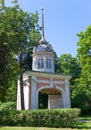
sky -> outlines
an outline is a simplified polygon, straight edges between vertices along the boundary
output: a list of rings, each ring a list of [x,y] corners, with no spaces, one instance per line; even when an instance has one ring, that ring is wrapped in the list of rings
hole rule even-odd
[[[37,10],[39,14],[39,24],[41,27],[41,6],[45,7],[44,8],[44,22],[45,34],[45,38],[52,46],[55,52],[57,53],[58,57],[62,54],[70,54],[75,57],[77,53],[77,43],[79,39],[76,34],[81,32],[82,30],[83,32],[86,30],[87,26],[91,25],[91,0],[18,0],[18,3],[20,7],[21,8],[25,11],[35,13]],[[12,0],[5,0],[6,7],[7,6],[12,6],[11,2],[10,1]]]

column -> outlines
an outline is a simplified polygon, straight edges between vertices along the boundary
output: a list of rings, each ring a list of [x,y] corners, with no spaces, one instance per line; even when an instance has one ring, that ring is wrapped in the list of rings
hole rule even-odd
[[[18,79],[17,90],[17,110],[21,110],[21,99],[20,86],[20,81]]]
[[[28,83],[25,87],[24,85],[24,100],[25,106],[25,110],[29,110],[29,98],[30,96],[29,91],[30,87],[29,89],[29,85]]]
[[[48,95],[48,107],[49,111],[51,107],[51,102],[50,95]]]
[[[37,95],[36,86],[36,82],[35,78],[32,77],[31,86],[31,109],[37,109]]]
[[[66,107],[69,108],[71,107],[70,96],[69,83],[69,81],[67,80],[65,80],[65,95],[66,99],[65,97],[66,103]]]

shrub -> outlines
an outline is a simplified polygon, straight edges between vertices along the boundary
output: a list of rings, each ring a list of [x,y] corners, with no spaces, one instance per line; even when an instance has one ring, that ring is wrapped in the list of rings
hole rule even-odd
[[[24,126],[45,127],[73,127],[76,123],[78,119],[78,115],[80,114],[80,109],[55,109],[47,110],[49,109],[42,110],[42,109],[40,110],[32,110],[22,111],[8,110],[4,111],[6,110],[1,110],[0,113],[0,124],[5,125],[15,125]]]
[[[16,110],[16,103],[14,102],[7,102],[5,103],[1,103],[0,108],[0,110]]]
[[[21,112],[23,116],[23,122],[25,123],[22,123],[26,126],[32,126],[39,127],[37,126],[42,127],[40,126],[45,127],[73,127],[76,123],[78,119],[78,115],[80,114],[80,109],[52,109],[50,110],[46,109],[44,110],[39,110],[21,111]]]
[[[18,115],[15,113],[17,113],[16,108],[16,103],[14,102],[8,102],[4,103],[1,103],[0,108],[0,125],[15,125],[16,123],[16,117],[14,116]]]

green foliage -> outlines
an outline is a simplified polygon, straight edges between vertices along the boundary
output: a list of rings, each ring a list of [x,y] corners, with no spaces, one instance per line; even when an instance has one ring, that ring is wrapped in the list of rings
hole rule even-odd
[[[10,101],[15,101],[16,93],[16,89],[17,75],[19,75],[19,57],[17,62],[17,58],[16,58],[20,52],[20,49],[22,49],[24,55],[28,53],[28,58],[25,59],[27,60],[23,60],[23,69],[24,71],[27,69],[31,68],[31,64],[32,60],[29,60],[32,53],[33,43],[33,38],[35,35],[36,33],[36,36],[34,40],[34,44],[36,44],[40,36],[38,22],[38,13],[29,13],[25,12],[17,5],[16,5],[13,7],[6,7],[4,4],[4,0],[1,0],[0,3],[0,41],[0,100],[1,102]],[[13,94],[14,94],[13,97],[12,95]],[[10,98],[11,96],[12,96],[12,98]]]
[[[5,6],[4,1],[5,0],[0,0],[0,12],[2,12]]]
[[[83,81],[82,82],[80,77],[77,81],[76,79],[76,83],[75,86],[76,86],[73,92],[72,93],[72,106],[75,107],[80,108],[82,110],[82,114],[89,114],[91,110],[91,91],[88,87],[85,80]]]
[[[75,83],[75,79],[79,77],[81,71],[80,64],[78,62],[77,58],[74,57],[70,54],[62,54],[58,59],[56,63],[56,72],[62,74],[71,75],[72,76],[70,82],[70,86],[71,90],[70,88],[71,92],[74,90]]]
[[[14,102],[7,102],[5,103],[1,103],[0,106],[0,111],[3,110],[10,110],[8,111],[12,110],[16,110],[16,103]]]
[[[78,119],[78,115],[80,114],[80,109],[53,109],[49,110],[45,109],[46,110],[34,110],[30,111],[32,110],[24,111],[3,111],[5,110],[0,111],[0,122],[1,120],[0,124],[5,125],[13,125],[26,126],[41,127],[73,127],[76,123]]]
[[[0,125],[5,126],[5,125],[9,126],[13,126],[16,125],[17,121],[17,111],[13,110],[0,110]]]
[[[16,102],[17,98],[17,86],[16,88],[17,84],[17,81],[15,80],[13,80],[10,85],[10,87],[8,87],[7,94],[5,96],[6,102]],[[11,99],[11,97],[12,97],[12,98]]]
[[[28,115],[32,115],[30,117],[26,116],[24,116],[29,118],[30,122],[32,119],[32,123],[31,121],[30,124],[31,125],[36,126],[51,127],[70,127],[74,125],[75,122],[76,124],[78,114],[80,111],[76,109],[72,110],[73,109],[56,109],[52,110],[38,110],[34,111]]]
[[[77,58],[74,57],[70,54],[63,54],[58,58],[56,72],[59,73],[65,74],[69,74],[73,76],[75,76],[79,73],[80,69],[80,67],[78,63]]]
[[[79,78],[76,79],[75,84],[75,89],[72,94],[73,104],[74,107],[79,107],[83,110],[82,111],[84,114],[90,112],[91,110],[91,26],[88,26],[85,32],[81,32],[78,34],[77,34],[79,38],[77,45],[78,46],[77,53],[78,60],[80,64],[81,69],[81,73]]]
[[[9,102],[5,103],[1,103],[0,106],[0,125],[10,125],[11,126],[16,124],[16,121],[17,117],[15,116],[17,116],[16,112],[17,114],[16,109],[16,103],[14,102]]]

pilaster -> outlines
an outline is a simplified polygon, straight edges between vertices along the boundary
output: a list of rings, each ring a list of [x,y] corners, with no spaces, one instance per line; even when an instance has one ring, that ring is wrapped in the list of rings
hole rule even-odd
[[[69,108],[71,107],[70,96],[69,84],[70,84],[68,80],[66,78],[65,83],[65,98],[66,102],[65,100],[66,106],[64,107]]]
[[[36,86],[36,77],[32,77],[31,81],[32,79],[31,84],[31,109],[37,109],[37,104],[38,106],[37,101],[37,95],[36,91],[37,93]]]
[[[21,99],[20,86],[20,81],[18,79],[17,90],[17,110],[21,110]]]

